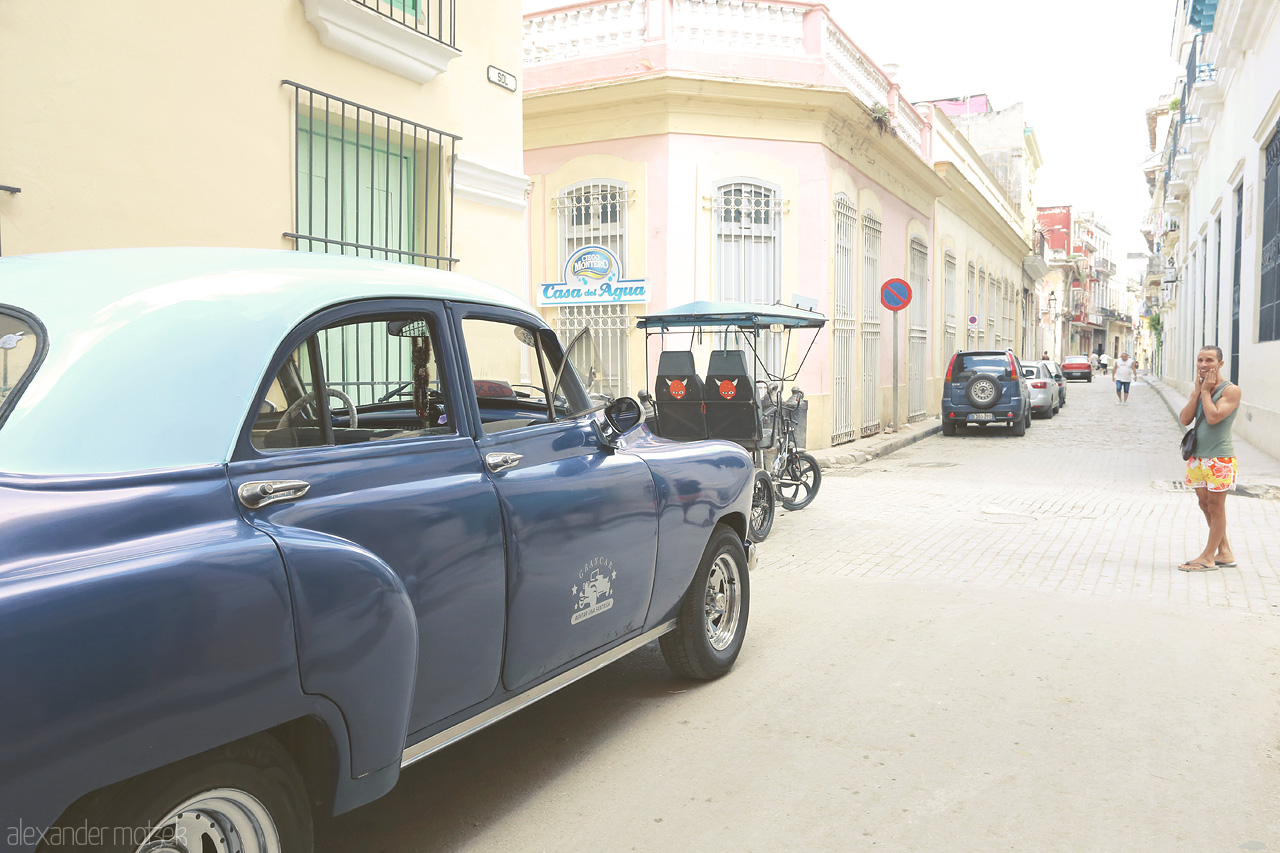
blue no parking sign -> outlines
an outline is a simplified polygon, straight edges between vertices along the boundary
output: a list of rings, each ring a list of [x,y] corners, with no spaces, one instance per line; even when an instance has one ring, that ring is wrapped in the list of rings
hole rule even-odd
[[[881,287],[880,300],[883,306],[890,311],[899,311],[905,308],[911,303],[912,291],[908,282],[900,278],[893,278],[886,281]]]

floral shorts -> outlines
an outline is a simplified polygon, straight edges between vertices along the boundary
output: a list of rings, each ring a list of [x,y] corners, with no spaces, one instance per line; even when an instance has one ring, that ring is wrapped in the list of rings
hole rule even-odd
[[[1212,492],[1225,492],[1236,483],[1237,469],[1237,457],[1202,458],[1193,456],[1187,462],[1185,485],[1194,488],[1207,488]]]

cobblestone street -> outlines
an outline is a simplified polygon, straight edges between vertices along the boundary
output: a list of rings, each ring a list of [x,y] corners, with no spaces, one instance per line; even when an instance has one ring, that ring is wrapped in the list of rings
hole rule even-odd
[[[1024,439],[995,428],[973,428],[952,439],[937,435],[861,466],[826,470],[819,498],[805,511],[780,514],[772,536],[761,546],[761,563],[768,571],[1000,586],[1047,592],[1235,608],[1260,614],[1280,611],[1280,463],[1239,442],[1241,491],[1228,497],[1228,529],[1240,568],[1197,574],[1179,572],[1175,566],[1200,552],[1208,531],[1193,495],[1182,486],[1183,465],[1176,450],[1181,431],[1157,391],[1145,381],[1136,382],[1128,406],[1118,406],[1111,381],[1099,375],[1092,383],[1068,382],[1068,405],[1053,419],[1036,419]]]
[[[1193,497],[1180,489],[1179,429],[1155,387],[1140,382],[1126,407],[1117,406],[1110,381],[1068,387],[1068,406],[1053,420],[1037,420],[1024,439],[993,430],[949,438],[935,435],[855,467],[825,469],[821,491],[810,508],[778,515],[753,577],[749,637],[735,669],[721,680],[700,684],[673,678],[652,645],[409,769],[389,796],[336,820],[324,833],[323,851],[654,851],[707,848],[749,851],[1138,851],[1154,853],[1280,849],[1280,665],[1279,500],[1238,496],[1228,498],[1229,525],[1240,567],[1201,574],[1179,573],[1175,564],[1199,552],[1206,529]],[[1248,446],[1238,444],[1244,483],[1253,494],[1280,483],[1280,465]]]

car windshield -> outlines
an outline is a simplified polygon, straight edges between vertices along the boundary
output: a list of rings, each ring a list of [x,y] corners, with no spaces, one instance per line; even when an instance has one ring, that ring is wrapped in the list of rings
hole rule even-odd
[[[22,316],[12,309],[0,308],[0,424],[16,400],[21,389],[27,383],[38,365],[38,356],[44,345],[42,330],[38,331],[36,323],[31,319]]]

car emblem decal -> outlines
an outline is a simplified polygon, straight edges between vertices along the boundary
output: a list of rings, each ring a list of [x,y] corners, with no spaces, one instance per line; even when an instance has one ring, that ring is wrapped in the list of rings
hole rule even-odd
[[[671,396],[677,400],[683,399],[687,393],[687,387],[684,381],[678,379],[676,380],[667,380]]]
[[[719,392],[727,401],[735,397],[737,380],[721,380],[719,383]]]
[[[613,597],[612,583],[616,578],[616,571],[611,560],[601,555],[587,562],[579,573],[579,584],[574,585],[571,591],[575,599],[574,612],[571,618],[571,624],[576,624],[610,609],[613,605]]]

